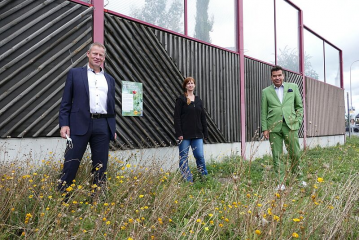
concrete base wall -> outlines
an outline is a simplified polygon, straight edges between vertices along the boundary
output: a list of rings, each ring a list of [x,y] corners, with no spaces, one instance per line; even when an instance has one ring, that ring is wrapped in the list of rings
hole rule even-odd
[[[0,139],[0,162],[9,162],[17,160],[32,160],[34,164],[39,163],[43,160],[50,159],[54,161],[63,161],[63,157],[66,143],[65,139],[55,138],[37,138],[27,139]],[[112,151],[110,153],[112,159],[116,159],[134,164],[140,164],[145,166],[149,166],[153,165],[160,166],[165,170],[177,169],[178,165],[178,147],[168,147],[166,148],[138,149],[134,150]],[[225,157],[233,155],[241,155],[241,146],[239,142],[236,143],[214,144],[204,144],[205,158],[207,162],[213,161],[218,162],[222,161]],[[246,160],[253,160],[267,154],[270,155],[271,153],[269,141],[262,141],[260,142],[250,142],[246,143]],[[307,138],[307,145],[310,149],[318,145],[324,147],[334,146],[338,144],[344,144],[345,140],[345,135],[336,135],[338,136],[315,137]],[[300,143],[303,148],[303,139],[300,139]],[[190,159],[193,160],[193,156],[190,150]]]

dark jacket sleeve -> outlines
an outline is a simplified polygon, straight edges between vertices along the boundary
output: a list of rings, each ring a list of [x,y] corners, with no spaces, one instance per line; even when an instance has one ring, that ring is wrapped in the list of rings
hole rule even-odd
[[[202,106],[201,121],[203,130],[203,134],[205,139],[208,139],[208,131],[206,117],[206,113],[203,106],[203,102],[202,104]]]
[[[175,134],[176,138],[183,136],[182,130],[181,119],[181,113],[183,102],[183,101],[180,97],[176,99],[176,101],[174,113],[174,122]]]

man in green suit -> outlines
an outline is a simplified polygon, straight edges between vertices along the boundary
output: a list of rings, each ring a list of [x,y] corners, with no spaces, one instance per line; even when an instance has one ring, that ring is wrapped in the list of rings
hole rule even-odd
[[[307,186],[306,182],[302,179],[303,175],[300,171],[300,148],[298,136],[298,131],[302,123],[303,115],[303,107],[301,95],[296,84],[284,82],[284,75],[283,70],[280,66],[276,66],[271,69],[271,79],[274,84],[262,90],[261,111],[261,122],[263,135],[267,140],[269,137],[273,158],[273,163],[275,172],[278,176],[280,183],[277,188],[277,190],[284,190],[285,188],[284,182],[285,170],[285,164],[283,160],[283,140],[291,159],[291,172],[298,175],[302,186]]]

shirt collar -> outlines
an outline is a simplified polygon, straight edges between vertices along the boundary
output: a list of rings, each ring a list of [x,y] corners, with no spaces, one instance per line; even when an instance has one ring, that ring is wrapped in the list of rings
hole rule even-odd
[[[87,71],[90,71],[94,73],[96,72],[91,68],[90,69],[89,64],[87,64]],[[102,67],[100,67],[100,70],[102,70],[98,73],[103,74],[104,74],[104,71]]]

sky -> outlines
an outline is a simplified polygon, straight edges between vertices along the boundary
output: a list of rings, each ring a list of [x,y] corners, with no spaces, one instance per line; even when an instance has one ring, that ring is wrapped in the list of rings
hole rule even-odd
[[[349,94],[349,102],[351,102],[350,93],[350,67],[351,65],[351,81],[352,103],[353,107],[355,107],[355,113],[353,116],[359,113],[359,16],[358,12],[359,8],[359,0],[292,0],[290,1],[303,11],[303,17],[304,25],[312,30],[343,51],[343,72],[345,95],[345,101],[347,101],[347,91]]]

